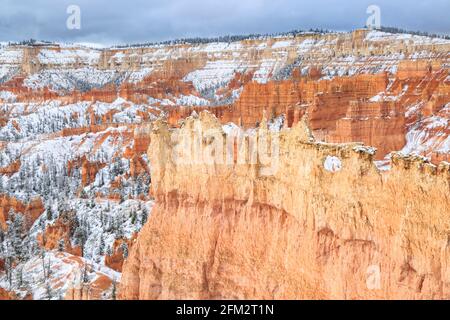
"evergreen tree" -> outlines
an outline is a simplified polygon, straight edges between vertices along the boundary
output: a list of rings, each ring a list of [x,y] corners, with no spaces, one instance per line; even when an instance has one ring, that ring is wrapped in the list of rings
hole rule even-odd
[[[99,255],[102,256],[104,255],[105,243],[104,239],[103,234],[100,235],[99,248]]]
[[[124,259],[127,259],[128,257],[128,246],[124,241],[121,246],[122,252]]]
[[[146,207],[145,206],[142,210],[141,220],[141,224],[142,226],[147,222],[148,218],[148,211]]]
[[[53,221],[53,217],[52,212],[50,207],[46,209],[46,216],[47,220],[51,221],[52,219]]]
[[[117,281],[115,277],[113,277],[112,281],[112,285],[111,298],[112,300],[116,300],[117,298]]]
[[[88,267],[87,263],[84,263],[82,276],[82,280],[83,284],[88,284],[89,282],[89,274]]]
[[[64,239],[60,239],[58,242],[58,251],[60,252],[64,252],[65,248],[65,243]]]

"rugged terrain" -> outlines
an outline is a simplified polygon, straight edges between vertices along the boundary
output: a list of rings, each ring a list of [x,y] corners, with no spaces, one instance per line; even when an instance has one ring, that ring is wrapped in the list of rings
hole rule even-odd
[[[449,192],[450,166],[447,162],[436,167],[419,158],[394,154],[392,170],[382,175],[373,164],[373,151],[358,144],[328,144],[314,141],[308,134],[305,124],[301,123],[280,132],[270,132],[263,121],[256,134],[259,140],[266,135],[279,135],[280,144],[278,169],[269,175],[262,174],[263,163],[243,164],[236,160],[232,165],[177,163],[172,160],[173,146],[167,126],[159,124],[155,127],[148,155],[152,164],[152,184],[156,202],[151,218],[141,231],[125,266],[122,282],[122,297],[134,299],[284,299],[427,298],[450,299]],[[211,114],[201,113],[199,118],[188,118],[179,133],[180,137],[192,134],[196,125],[211,133],[215,130],[224,134],[220,123]],[[380,269],[380,282],[375,289],[366,283],[370,268]],[[244,154],[250,154],[246,144]],[[332,158],[336,165],[329,165]]]
[[[74,44],[2,44],[0,51],[0,298],[26,299],[215,298],[450,298],[449,190],[450,41],[438,38],[363,30],[348,33],[300,33],[288,36],[256,37],[234,42],[181,43],[96,49]],[[240,130],[251,136],[263,130],[280,136],[280,167],[274,175],[260,176],[258,164],[205,167],[201,165],[181,166],[171,163],[170,153],[177,140],[167,141],[169,134],[184,132],[194,125],[230,134],[230,130]],[[377,290],[367,289],[366,272],[373,266],[381,271],[381,284]],[[307,126],[314,140],[304,134]]]

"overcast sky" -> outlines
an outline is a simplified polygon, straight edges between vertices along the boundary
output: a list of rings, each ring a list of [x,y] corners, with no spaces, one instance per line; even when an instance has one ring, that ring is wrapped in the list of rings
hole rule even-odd
[[[381,23],[385,26],[394,26],[407,29],[450,34],[450,0],[277,0],[121,0],[0,0],[0,41],[14,41],[32,38],[43,40],[50,40],[74,42],[96,42],[106,44],[133,43],[147,41],[157,41],[177,38],[199,36],[206,37],[229,34],[268,33],[287,31],[294,29],[322,28],[340,31],[349,30],[364,26],[368,17],[366,10],[369,5],[376,4],[381,8]],[[65,22],[69,16],[66,12],[68,6],[74,4],[81,8],[81,30],[68,30]]]

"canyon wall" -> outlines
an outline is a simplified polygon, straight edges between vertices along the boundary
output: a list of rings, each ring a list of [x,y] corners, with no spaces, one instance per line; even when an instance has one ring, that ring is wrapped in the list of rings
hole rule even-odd
[[[441,213],[448,211],[448,177],[444,179],[450,152],[450,39],[362,30],[345,33],[306,32],[217,42],[208,40],[98,49],[84,45],[30,42],[22,44],[0,44],[0,243],[1,248],[14,243],[13,264],[3,265],[11,251],[0,253],[0,297],[15,291],[13,298],[115,299],[115,283],[124,269],[123,297],[128,298],[221,297],[288,297],[341,298],[448,297],[448,217]],[[245,132],[247,142],[253,141],[255,132],[264,132],[267,115],[270,132],[283,127],[280,172],[267,176],[260,164],[177,165],[168,159],[180,138],[167,142],[167,133],[186,133],[203,122],[183,119],[206,110],[215,115],[226,132]],[[39,279],[45,274],[39,251],[23,256],[22,246],[44,249],[51,267],[65,272],[52,274],[51,289]],[[78,282],[78,274],[88,264],[92,291],[80,282],[69,288],[67,278]],[[7,282],[5,268],[24,276],[28,289]],[[316,143],[301,135],[301,118],[306,115]],[[10,211],[24,217],[26,229],[16,224],[20,232],[13,232]],[[207,128],[224,133],[216,120],[200,115]],[[371,290],[374,271],[380,271],[380,289]],[[157,126],[152,136],[150,132],[156,118],[167,120],[168,128]],[[428,158],[406,158],[398,155],[414,154]],[[209,146],[218,136],[211,136],[203,142]],[[378,149],[362,148],[357,141]],[[231,148],[241,150],[237,140]],[[154,197],[159,202],[152,213]]]
[[[436,167],[419,158],[393,155],[393,169],[381,174],[374,165],[372,151],[358,144],[328,144],[314,142],[304,121],[279,133],[269,132],[263,120],[257,137],[279,135],[279,168],[270,175],[262,174],[262,163],[250,164],[200,164],[175,162],[172,157],[176,141],[169,137],[173,132],[161,121],[153,129],[148,155],[152,165],[152,191],[156,199],[156,205],[149,220],[140,233],[124,266],[119,297],[126,299],[406,299],[450,299],[450,206],[449,191],[450,167],[445,162]],[[178,137],[191,136],[197,127],[224,135],[220,123],[208,113],[201,113],[199,118],[191,117],[176,132]],[[205,148],[214,139],[206,136],[202,141]]]

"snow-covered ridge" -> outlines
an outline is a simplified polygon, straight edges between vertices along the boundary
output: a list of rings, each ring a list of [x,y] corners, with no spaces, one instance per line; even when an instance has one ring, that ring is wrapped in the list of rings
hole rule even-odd
[[[10,115],[7,124],[0,128],[0,140],[7,141],[22,139],[35,136],[34,135],[55,133],[64,129],[84,127],[91,125],[95,125],[90,117],[89,110],[99,117],[109,112],[114,112],[111,123],[122,124],[141,123],[143,120],[139,114],[141,112],[145,113],[150,112],[160,112],[157,107],[145,105],[137,105],[118,97],[113,103],[81,101],[73,104],[63,105],[57,100],[49,101],[42,103],[10,103],[0,106],[0,112],[5,112]],[[3,93],[4,98],[14,99],[7,93]],[[150,121],[157,117],[150,113]]]
[[[100,58],[101,53],[99,50],[89,49],[75,49],[71,50],[65,49],[57,51],[55,50],[44,49],[39,52],[38,57],[40,63],[45,64],[52,64],[59,65],[81,63],[92,65],[98,63]]]
[[[396,34],[379,31],[371,31],[366,36],[365,40],[371,42],[389,42],[393,43],[394,42],[405,42],[409,44],[422,45],[445,44],[450,44],[450,40],[442,38],[431,37],[415,35],[411,34]]]
[[[274,37],[267,37],[231,42],[151,45],[142,47],[116,48],[89,48],[85,45],[73,44],[56,44],[33,47],[28,46],[8,46],[0,48],[0,84],[11,79],[16,75],[25,73],[24,87],[34,90],[46,88],[52,91],[66,93],[74,90],[87,91],[111,85],[119,86],[124,83],[138,84],[153,73],[164,72],[176,61],[186,59],[198,62],[194,65],[188,67],[182,77],[183,81],[192,82],[196,90],[201,93],[203,98],[216,102],[228,98],[219,96],[220,89],[225,89],[237,73],[253,73],[253,81],[265,83],[271,80],[289,78],[293,67],[298,67],[306,74],[311,67],[321,65],[324,79],[361,73],[396,72],[399,61],[406,59],[430,59],[437,56],[445,62],[450,63],[448,52],[449,40],[404,34],[393,34],[377,31],[364,31],[366,36],[359,40],[353,40],[353,35],[349,33],[338,33],[316,34],[304,33]],[[404,46],[420,46],[420,52],[414,52],[407,55],[402,53]]]

